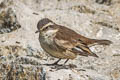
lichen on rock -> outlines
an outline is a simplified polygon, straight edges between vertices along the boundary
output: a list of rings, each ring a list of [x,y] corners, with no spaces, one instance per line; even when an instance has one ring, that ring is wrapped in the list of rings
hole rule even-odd
[[[18,21],[16,15],[12,9],[13,8],[7,8],[7,9],[0,11],[0,34],[9,33],[16,30],[20,28],[21,26]]]

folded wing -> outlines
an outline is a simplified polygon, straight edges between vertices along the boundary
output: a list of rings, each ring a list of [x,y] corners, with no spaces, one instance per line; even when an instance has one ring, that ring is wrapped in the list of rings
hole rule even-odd
[[[77,39],[77,37],[73,37],[76,35],[72,36],[67,36],[70,35],[68,30],[64,30],[66,29],[62,30],[59,30],[59,32],[57,32],[57,36],[55,36],[54,41],[57,46],[58,47],[71,52],[75,54],[78,54],[84,56],[90,56],[99,57],[91,51],[87,45],[88,44],[86,44],[81,40],[79,40],[79,36]],[[71,34],[74,33],[73,31]],[[63,34],[64,31],[64,36]],[[70,53],[65,53],[68,54]],[[60,29],[62,29],[61,27]]]

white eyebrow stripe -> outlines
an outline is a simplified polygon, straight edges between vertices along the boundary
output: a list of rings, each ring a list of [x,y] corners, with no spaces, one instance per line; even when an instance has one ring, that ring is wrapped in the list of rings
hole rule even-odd
[[[49,23],[43,26],[40,30],[42,30],[48,26],[50,25],[54,25],[54,23],[50,22]]]

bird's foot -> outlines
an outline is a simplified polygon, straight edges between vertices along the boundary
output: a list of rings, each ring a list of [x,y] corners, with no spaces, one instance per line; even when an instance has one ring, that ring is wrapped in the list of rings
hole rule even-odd
[[[43,65],[52,66],[63,66],[61,64],[53,63],[51,64],[45,64]]]
[[[52,66],[59,65],[58,62],[62,59],[60,59],[55,62],[51,64],[46,64],[44,65]]]

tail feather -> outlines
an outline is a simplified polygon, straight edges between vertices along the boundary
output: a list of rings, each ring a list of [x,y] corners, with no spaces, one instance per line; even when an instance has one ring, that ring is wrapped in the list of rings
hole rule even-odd
[[[81,35],[79,35],[79,41],[85,43],[87,45],[88,45],[92,44],[97,43],[101,45],[109,45],[113,42],[109,40],[104,40],[92,39],[85,37]]]
[[[112,44],[112,41],[108,40],[100,40],[92,39],[92,42],[95,43],[99,44],[100,45],[108,45]]]

